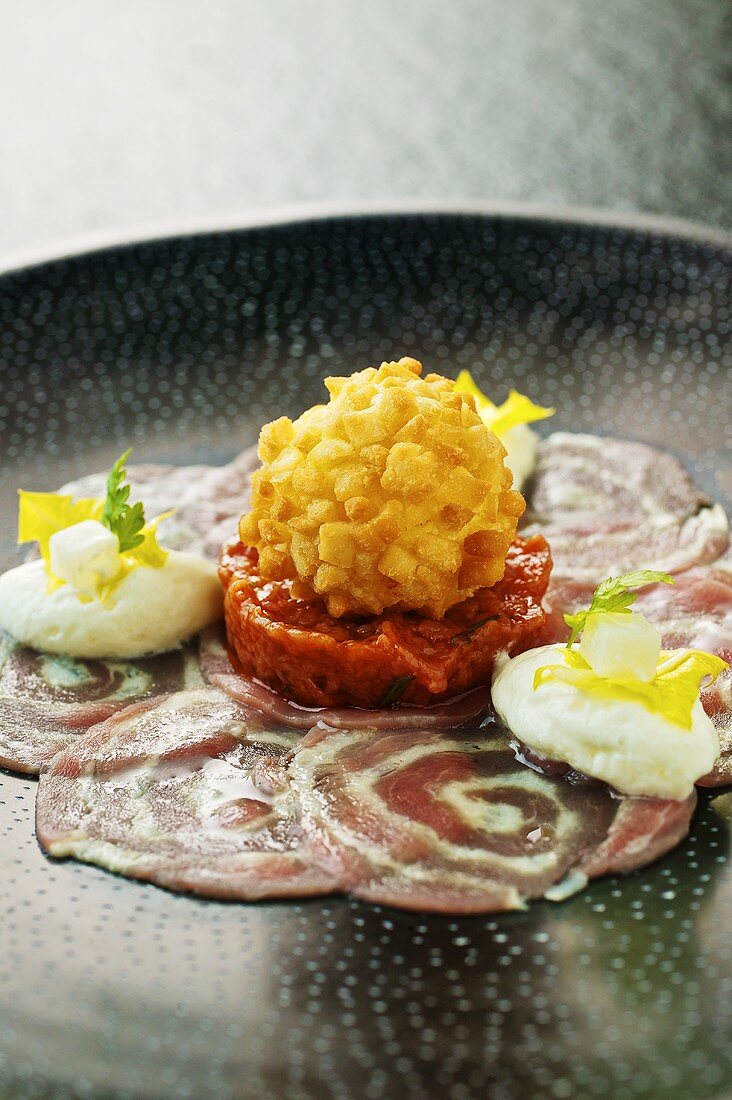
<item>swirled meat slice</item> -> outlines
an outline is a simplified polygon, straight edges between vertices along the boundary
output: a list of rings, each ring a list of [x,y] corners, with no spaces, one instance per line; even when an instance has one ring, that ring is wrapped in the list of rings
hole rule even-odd
[[[604,841],[584,857],[578,866],[578,871],[589,879],[612,873],[625,873],[646,866],[676,846],[688,833],[690,820],[696,805],[696,794],[683,801],[654,798],[623,798]]]
[[[286,784],[284,760],[294,737],[255,722],[231,698],[210,687],[134,705],[91,730],[73,746],[58,755],[40,779],[37,803],[37,836],[52,857],[70,857],[175,890],[193,892],[203,896],[241,900],[329,893],[334,887],[333,880],[314,863],[307,849]]]
[[[552,576],[595,585],[608,576],[640,568],[657,568],[673,573],[716,560],[729,545],[729,525],[724,511],[696,488],[685,469],[673,456],[645,444],[591,435],[556,432],[540,443],[536,470],[527,488],[527,509],[521,525],[522,534],[541,532],[550,543],[554,565]]]
[[[710,565],[694,567],[678,574],[673,585],[659,584],[650,586],[640,593],[633,607],[661,629],[664,649],[697,648],[716,654],[732,666],[732,554],[729,553]],[[720,741],[720,755],[712,772],[698,782],[703,786],[716,786],[732,783],[732,670],[726,670],[712,684],[702,689],[701,699],[705,709],[714,722]],[[530,641],[531,646],[566,641],[570,634],[562,615],[587,607],[592,599],[593,586],[571,580],[552,577],[545,599],[546,622]]]
[[[135,701],[203,683],[195,644],[162,654],[134,660],[85,660],[43,653],[18,643],[7,635],[0,633],[0,766],[29,774],[37,774],[57,752],[69,745],[88,729]]]
[[[499,733],[401,731],[397,733],[316,730],[307,736],[296,751],[290,767],[291,780],[301,802],[304,823],[323,862],[329,861],[334,875],[357,897],[400,907],[450,913],[475,913],[521,908],[527,899],[545,896],[560,898],[580,887],[591,876],[641,867],[671,848],[686,833],[696,798],[675,804],[656,799],[625,799],[613,795],[603,784],[551,777],[518,762],[507,740]]]
[[[223,466],[177,466],[150,464],[131,465],[128,472],[132,500],[143,502],[148,520],[174,508],[174,514],[162,522],[159,529],[161,543],[169,548],[199,553],[213,560],[217,559],[222,542],[235,532],[239,517],[248,506],[251,474],[258,464],[256,448],[252,447],[244,451],[231,462]],[[92,474],[63,486],[59,491],[78,497],[104,497],[107,472]]]
[[[201,667],[206,680],[252,711],[289,728],[307,731],[319,723],[336,728],[353,729],[455,728],[468,724],[476,725],[490,713],[490,692],[487,687],[475,689],[453,700],[428,706],[397,706],[375,710],[366,710],[355,708],[311,708],[299,706],[255,679],[245,676],[234,669],[227,653],[223,632],[219,626],[212,626],[202,633],[201,640]]]

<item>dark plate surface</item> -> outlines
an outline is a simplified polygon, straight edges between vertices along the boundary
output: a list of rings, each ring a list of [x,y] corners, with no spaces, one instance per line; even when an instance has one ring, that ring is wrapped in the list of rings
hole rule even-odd
[[[681,1097],[720,1097],[732,1083],[732,870],[728,864],[732,795],[704,795],[688,842],[645,872],[599,881],[567,903],[491,918],[423,917],[335,898],[296,904],[226,905],[176,896],[80,865],[48,863],[33,836],[34,781],[2,775],[0,907],[0,1083],[2,1097],[350,1098]],[[222,461],[254,440],[258,423],[323,399],[322,378],[410,352],[442,373],[468,366],[499,400],[511,383],[558,409],[552,427],[616,434],[666,446],[682,457],[708,492],[730,504],[730,365],[724,360],[731,265],[720,245],[644,231],[491,216],[396,215],[308,222],[145,243],[59,261],[0,278],[0,556],[4,567],[14,562],[15,487],[53,488],[73,475],[103,467],[131,443],[137,460]]]

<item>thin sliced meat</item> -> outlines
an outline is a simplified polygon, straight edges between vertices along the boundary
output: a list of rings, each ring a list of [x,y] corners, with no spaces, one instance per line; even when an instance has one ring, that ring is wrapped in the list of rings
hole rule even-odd
[[[132,500],[143,502],[148,520],[173,508],[175,514],[162,522],[159,529],[160,540],[167,548],[199,553],[213,560],[217,560],[221,544],[235,533],[239,517],[248,507],[251,474],[258,464],[256,448],[252,447],[244,451],[229,464],[222,466],[195,465],[178,467],[166,465],[146,464],[129,467],[128,474]],[[106,473],[96,473],[65,485],[58,491],[78,497],[101,497],[105,495]]]
[[[641,568],[655,568],[674,573],[716,560],[729,546],[729,525],[723,509],[697,490],[687,472],[673,456],[645,444],[591,435],[556,432],[540,443],[536,470],[527,488],[527,509],[521,525],[522,534],[542,533],[550,543],[554,567],[552,576],[594,586],[606,577]]]
[[[453,700],[425,707],[409,706],[396,706],[379,710],[367,710],[356,708],[308,708],[299,706],[260,682],[237,672],[230,663],[221,626],[212,626],[201,635],[201,667],[206,680],[251,710],[287,727],[304,731],[310,730],[318,723],[341,729],[362,729],[455,728],[468,724],[476,725],[490,713],[490,692],[487,687],[472,690]]]
[[[645,865],[675,846],[687,833],[690,816],[696,804],[696,794],[692,793],[689,799],[680,801],[650,797],[623,798],[609,831],[603,842],[578,865],[576,872],[583,873],[588,878],[608,873],[623,873],[637,868],[639,855]],[[587,781],[587,777],[575,771],[566,763],[541,756],[520,742],[511,739],[511,744],[518,760],[546,776],[559,777],[571,783]]]
[[[520,763],[502,734],[410,731],[391,733],[316,730],[306,737],[294,754],[289,775],[301,801],[303,821],[322,860],[355,896],[400,907],[451,913],[475,913],[521,908],[527,899],[548,895],[557,899],[580,887],[588,877],[644,866],[677,843],[688,827],[695,800],[670,804],[662,800],[625,799],[614,796],[604,784],[549,777]]]
[[[694,802],[615,798],[602,783],[546,776],[518,762],[508,741],[496,731],[344,731],[316,728],[298,745],[295,731],[273,728],[217,689],[208,687],[133,705],[95,728],[55,758],[40,780],[37,804],[37,837],[51,856],[74,858],[172,889],[234,900],[330,893],[344,888],[359,897],[404,908],[453,913],[489,912],[523,907],[529,897],[565,897],[595,875],[632,870],[662,855],[686,833]]]
[[[695,568],[678,575],[674,586],[656,585],[642,593],[634,607],[662,629],[664,648],[698,648],[717,655],[732,666],[732,555],[728,554],[713,565]],[[720,754],[713,770],[699,781],[699,786],[720,786],[732,783],[732,668],[722,673],[714,683],[702,689],[701,699],[705,709],[714,722],[720,741]]]
[[[135,705],[95,727],[71,748],[59,754],[40,779],[37,803],[37,834],[42,845],[51,856],[73,858],[178,891],[189,891],[203,896],[241,900],[331,893],[335,882],[313,862],[297,820],[296,807],[286,788],[285,760],[294,737],[254,722],[234,701],[214,688],[202,688]]]
[[[640,593],[633,607],[661,629],[664,649],[696,648],[715,654],[732,666],[732,555],[728,553],[711,565],[695,567],[678,574],[673,585],[659,584],[648,587]],[[705,709],[714,722],[720,741],[720,755],[713,771],[699,781],[700,786],[717,786],[732,783],[732,668],[721,674],[714,683],[702,689],[701,699]],[[531,640],[532,646],[564,641],[570,636],[563,618],[564,613],[572,613],[588,605],[592,597],[592,586],[561,578],[552,578],[545,598],[546,622]]]
[[[611,873],[625,873],[647,865],[677,845],[688,833],[690,820],[696,805],[696,794],[692,793],[685,801],[651,798],[623,798],[605,840],[579,863],[577,870],[589,879]]]
[[[90,727],[108,718],[134,701],[203,684],[195,643],[163,654],[132,660],[85,660],[43,653],[18,643],[7,635],[0,633],[0,766],[28,774],[37,774],[57,752],[71,744]]]
[[[535,473],[532,477],[526,514],[532,521],[551,522],[556,518],[570,518],[574,524],[591,526],[601,516],[609,525],[619,518],[626,522],[642,523],[650,516],[685,518],[696,513],[701,506],[709,504],[709,499],[695,487],[691,478],[678,460],[668,453],[642,443],[591,434],[556,432],[540,442]]]

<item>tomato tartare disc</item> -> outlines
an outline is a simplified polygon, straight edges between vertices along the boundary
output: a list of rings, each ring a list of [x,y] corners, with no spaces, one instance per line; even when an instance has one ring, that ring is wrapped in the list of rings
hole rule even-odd
[[[321,599],[304,600],[293,597],[291,580],[267,581],[259,575],[257,551],[234,541],[222,548],[220,574],[225,592],[225,618],[231,660],[242,673],[259,678],[289,698],[305,706],[344,706],[375,707],[392,703],[422,705],[464,692],[488,680],[496,654],[502,650],[515,651],[526,637],[543,625],[546,616],[540,604],[548,583],[551,561],[548,544],[537,534],[527,539],[516,539],[509,549],[503,579],[450,609],[441,621],[410,612],[392,611],[366,619],[337,619],[329,615]]]

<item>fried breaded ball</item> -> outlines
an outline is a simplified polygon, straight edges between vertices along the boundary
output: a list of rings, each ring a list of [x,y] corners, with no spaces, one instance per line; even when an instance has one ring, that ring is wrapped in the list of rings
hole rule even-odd
[[[311,408],[294,422],[284,416],[263,428],[258,445],[262,468],[254,474],[250,513],[241,518],[239,532],[243,543],[258,549],[260,575],[270,580],[296,579],[293,595],[322,595],[331,616],[370,616],[391,608],[416,611],[439,620],[448,608],[503,577],[506,555],[525,505],[520,493],[513,491],[502,444],[483,424],[471,396],[454,392],[454,382],[433,373],[421,379],[421,363],[407,358],[343,377],[327,378],[330,403]]]

